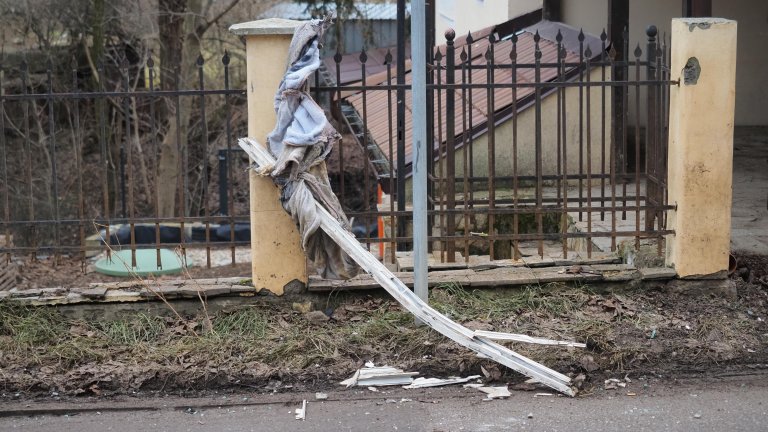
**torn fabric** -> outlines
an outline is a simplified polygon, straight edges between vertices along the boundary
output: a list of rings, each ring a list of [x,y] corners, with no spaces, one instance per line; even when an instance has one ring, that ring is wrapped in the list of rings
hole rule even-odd
[[[308,78],[320,67],[320,41],[331,22],[329,18],[308,21],[300,25],[295,32],[289,48],[287,69],[275,96],[274,103],[277,119],[275,127],[267,138],[269,150],[277,159],[270,175],[280,189],[282,207],[290,214],[300,230],[303,249],[314,265],[319,275],[327,279],[347,279],[356,275],[359,271],[357,264],[333,241],[321,230],[314,200],[320,202],[340,223],[345,229],[350,230],[350,224],[330,186],[325,160],[341,137],[328,121],[323,110],[310,96]]]

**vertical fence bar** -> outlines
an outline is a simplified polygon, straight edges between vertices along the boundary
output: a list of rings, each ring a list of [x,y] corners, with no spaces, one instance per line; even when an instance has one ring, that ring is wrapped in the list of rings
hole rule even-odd
[[[397,234],[396,230],[394,192],[396,187],[395,183],[394,158],[394,149],[393,128],[392,91],[389,87],[387,93],[387,124],[388,132],[388,160],[391,162],[388,164],[389,172],[389,209],[390,213],[389,217],[390,221],[390,263],[396,264],[396,255],[397,245],[396,238]],[[388,86],[392,86],[392,55],[390,50],[388,50],[385,59]],[[340,101],[340,90],[336,90],[339,92],[338,100]]]
[[[46,73],[47,77],[48,130],[51,161],[52,201],[54,223],[54,265],[58,265],[61,242],[60,233],[60,219],[59,196],[57,168],[58,163],[57,159],[55,129],[53,86],[52,70],[53,66],[51,60],[48,60]]]
[[[346,203],[345,194],[345,173],[344,164],[345,160],[344,155],[344,147],[343,142],[340,142],[338,150],[339,170],[339,198],[343,207]],[[341,62],[343,58],[340,52],[338,50],[334,56],[334,61],[336,68],[336,99],[339,106],[339,111],[341,114],[341,105],[342,101],[341,90]]]
[[[601,183],[600,188],[601,192],[600,199],[600,205],[601,209],[600,216],[600,221],[605,221],[606,191],[606,138],[606,87],[607,83],[606,70],[606,47],[607,35],[604,28],[600,36],[601,44],[600,62],[601,74],[601,80],[600,91],[601,99],[600,103],[601,109],[601,120],[600,124],[601,144]]]
[[[635,61],[635,143],[634,147],[635,159],[635,174],[634,178],[635,184],[635,228],[638,233],[635,237],[635,248],[639,250],[640,246],[640,225],[641,205],[640,201],[641,195],[641,176],[640,159],[641,161],[640,141],[641,137],[640,130],[641,119],[640,118],[640,100],[641,96],[640,91],[641,88],[639,82],[641,75],[641,60],[642,52],[639,43],[634,51]]]
[[[657,199],[655,213],[656,229],[660,232],[665,229],[664,219],[665,211],[660,207],[666,204],[665,196],[666,192],[666,172],[664,165],[667,155],[664,149],[664,130],[666,126],[664,114],[664,68],[665,68],[662,48],[663,40],[656,39],[656,70],[655,76],[658,84],[655,86],[656,98],[656,123],[655,128],[656,134],[655,138],[657,159],[656,167],[657,187]],[[659,235],[657,239],[657,255],[663,256],[664,247],[663,240],[663,236]]]
[[[495,188],[495,97],[494,74],[494,49],[495,37],[492,33],[488,38],[489,42],[489,46],[485,54],[487,74],[487,85],[486,89],[487,95],[487,137],[488,159],[488,179],[487,183],[488,191],[488,230],[489,254],[492,260],[496,259],[498,253],[495,249]]]
[[[178,172],[177,179],[179,217],[180,235],[180,250],[182,263],[186,266],[185,235],[186,197],[185,189],[186,187],[186,137],[183,145],[181,134],[182,129],[181,124],[181,116],[180,109],[181,105],[180,98],[180,67],[178,64],[174,69],[174,83],[175,97],[174,97],[176,129],[176,143],[178,158],[177,168]]]
[[[568,155],[567,146],[568,142],[567,117],[567,87],[560,88],[561,94],[558,116],[560,120],[558,124],[561,129],[562,141],[562,182],[563,186],[562,207],[562,226],[561,230],[564,235],[563,240],[563,259],[568,259],[568,250],[567,235],[569,227],[569,213],[568,208],[569,190],[568,167]],[[561,46],[558,51],[557,59],[559,74],[563,83],[567,80],[565,61],[567,57],[567,51]]]
[[[128,213],[130,232],[131,268],[137,268],[136,250],[135,219],[134,185],[133,164],[133,144],[131,136],[131,113],[130,109],[131,103],[130,97],[131,91],[129,77],[129,63],[124,59],[121,65],[121,73],[123,80],[123,88],[124,94],[122,99],[125,130],[123,135],[127,158],[127,181],[126,179],[128,194]]]
[[[659,87],[653,84],[656,79],[656,38],[657,30],[655,26],[649,26],[645,32],[648,37],[647,44],[646,59],[647,63],[646,68],[646,80],[650,83],[646,86],[647,98],[647,115],[645,136],[646,140],[645,165],[646,179],[646,199],[645,222],[645,230],[649,232],[653,231],[656,214],[655,206],[658,204],[658,180],[657,169],[659,157],[657,150],[656,131],[657,124],[656,117],[656,93]]]
[[[227,175],[229,187],[227,191],[228,199],[228,207],[229,237],[230,246],[231,265],[235,266],[236,262],[235,228],[234,191],[233,152],[232,145],[233,143],[231,122],[232,118],[231,111],[231,105],[229,92],[230,88],[230,55],[226,50],[221,60],[223,66],[224,76],[224,85],[225,93],[224,97],[225,109],[225,129],[227,145]]]
[[[82,133],[80,121],[80,114],[79,110],[80,100],[77,98],[73,98],[73,115],[74,119],[72,139],[73,137],[73,148],[75,164],[75,169],[77,173],[77,196],[78,228],[79,239],[80,243],[81,265],[85,266],[86,251],[84,218],[85,209],[83,186]],[[77,73],[77,64],[73,58],[72,71],[72,77],[73,93],[79,93],[79,85]],[[0,112],[1,117],[3,112]]]
[[[620,117],[613,113],[612,118],[612,134],[609,169],[610,169],[611,207],[610,218],[611,216],[611,252],[616,252],[617,228],[617,207],[616,203],[617,191],[617,172],[619,172],[618,161],[618,154],[620,147],[621,138],[617,129],[620,125],[615,120]],[[613,88],[613,93],[615,98],[618,89],[623,88],[622,94],[626,91],[623,82],[619,80],[619,76],[613,76],[611,80],[622,84]],[[613,56],[609,56],[612,72],[615,74],[620,70]],[[612,107],[614,110],[620,105],[614,98]]]
[[[470,190],[469,178],[468,155],[469,151],[467,138],[472,133],[468,128],[468,115],[471,116],[471,107],[467,98],[467,87],[462,84],[461,89],[462,123],[462,130],[461,134],[462,140],[462,190],[463,224],[464,258],[465,262],[469,263],[469,243],[470,221],[468,204],[469,188]],[[460,54],[461,74],[461,84],[467,83],[468,73],[467,52],[463,46]]]
[[[155,64],[150,52],[146,64],[148,73],[149,95],[149,116],[151,139],[153,149],[155,153],[154,171],[156,182],[159,177],[158,169],[161,152],[157,137],[156,110],[155,106],[157,99],[155,95],[155,73],[154,68]],[[153,201],[155,220],[154,228],[155,238],[155,245],[156,265],[157,269],[162,269],[161,247],[160,224],[160,210],[159,187],[154,187]]]
[[[585,53],[586,71],[586,81],[587,85],[586,98],[586,153],[587,203],[587,255],[590,259],[592,255],[592,162],[592,124],[591,119],[592,115],[591,98],[592,89],[591,85],[591,59],[593,54],[590,46],[587,46]]]
[[[206,268],[211,268],[211,250],[210,243],[211,237],[210,233],[209,202],[208,185],[209,181],[208,176],[209,164],[208,151],[208,132],[206,111],[204,69],[204,59],[201,53],[197,58],[196,63],[198,70],[198,82],[201,93],[199,101],[202,131],[202,151],[203,155],[202,180],[202,200],[204,223],[205,228]]]
[[[518,108],[517,104],[518,94],[518,50],[517,52],[518,36],[514,32],[511,40],[512,44],[512,48],[510,52],[512,88],[512,110],[513,114],[512,121],[512,164],[513,198],[513,207],[514,211],[513,218],[513,229],[514,239],[512,243],[512,258],[516,260],[521,258],[520,250],[519,231],[519,184],[518,159],[519,155],[518,140]]]
[[[22,82],[22,93],[24,97],[23,116],[25,143],[27,158],[27,164],[26,177],[28,197],[27,213],[28,217],[30,234],[31,258],[36,261],[37,237],[37,225],[33,222],[35,218],[34,188],[33,177],[33,154],[31,144],[30,127],[29,120],[30,102],[28,98],[28,65],[26,61],[22,61],[20,69]]]
[[[361,83],[363,88],[362,95],[363,116],[362,117],[362,146],[364,170],[364,189],[363,193],[364,201],[364,208],[365,214],[362,219],[364,224],[365,232],[365,239],[366,249],[370,251],[370,241],[369,218],[370,204],[369,189],[370,185],[369,174],[369,157],[368,146],[370,145],[368,141],[368,110],[366,80],[366,64],[368,57],[364,48],[359,57],[361,64]]]
[[[3,214],[5,225],[5,245],[8,249],[6,256],[6,262],[10,262],[11,258],[11,254],[10,250],[11,244],[10,217],[10,186],[8,172],[8,149],[4,132],[0,134],[0,151],[2,151],[2,164],[3,184],[2,188],[3,192],[3,199],[4,205]],[[5,94],[4,85],[5,71],[4,66],[0,62],[0,131],[5,131]]]
[[[579,164],[578,171],[579,175],[578,184],[579,208],[583,207],[584,200],[583,199],[584,190],[583,186],[584,166],[584,84],[584,71],[585,61],[584,44],[585,36],[582,29],[578,34],[579,50],[579,65],[578,69],[579,73],[578,87],[579,109],[579,130],[578,134],[579,144]],[[583,221],[583,212],[579,210],[578,215],[579,221]]]
[[[556,183],[557,205],[562,205],[562,190],[563,184],[561,176],[562,176],[562,149],[561,118],[560,114],[561,110],[563,87],[556,87],[556,94],[557,111],[556,116],[556,126],[557,130],[556,135],[557,154],[556,167]],[[564,82],[564,77],[561,72],[558,61],[559,59],[559,54],[563,48],[563,37],[559,28],[555,38],[557,52],[556,61],[556,70],[557,76],[556,80],[560,82]]]
[[[535,59],[534,68],[534,83],[537,86],[534,88],[535,102],[535,154],[536,198],[535,216],[537,231],[537,236],[538,254],[542,259],[544,255],[543,228],[543,161],[542,138],[542,117],[541,106],[542,102],[541,73],[541,63],[542,53],[540,47],[540,36],[537,30],[534,36],[534,55]]]
[[[438,201],[438,208],[440,231],[443,237],[446,232],[446,216],[445,212],[446,192],[446,182],[444,166],[445,166],[446,142],[443,136],[443,116],[439,115],[437,121],[437,130],[438,156],[439,158],[436,172],[433,163],[427,173],[428,180],[428,184],[437,183],[437,188],[428,186],[428,198]],[[436,70],[438,75],[437,82],[438,88],[442,86],[442,64],[443,56],[439,48],[432,59],[433,61],[428,73],[433,74]],[[443,114],[443,91],[437,90],[437,113]],[[440,261],[445,263],[445,256],[447,241],[443,240],[440,243]],[[429,191],[438,191],[437,195],[430,194]],[[434,209],[434,202],[432,205],[428,205],[428,209]],[[434,92],[431,92],[432,97],[435,97]],[[430,232],[429,225],[433,224],[428,224],[428,232]]]
[[[467,52],[467,69],[468,71],[466,83],[468,84],[467,95],[467,103],[469,108],[469,113],[467,133],[468,137],[467,149],[468,155],[468,176],[466,180],[469,182],[469,208],[474,209],[474,185],[473,181],[474,175],[473,140],[474,138],[472,132],[474,128],[473,90],[471,85],[473,81],[472,52],[472,46],[474,42],[472,35],[469,32],[465,41],[465,45]],[[475,222],[474,213],[470,216],[471,222]],[[464,223],[466,227],[467,222]]]
[[[97,113],[99,124],[99,133],[100,157],[102,188],[103,212],[105,235],[104,241],[106,245],[107,258],[111,260],[111,245],[110,222],[111,215],[110,208],[109,183],[109,163],[108,150],[106,136],[107,131],[106,124],[106,96],[104,96],[104,68],[102,62],[97,65],[98,86],[100,94],[97,100]]]
[[[446,216],[447,220],[446,226],[447,230],[447,236],[452,238],[447,241],[447,261],[451,263],[455,262],[455,240],[451,237],[455,236],[456,224],[454,211],[456,194],[455,189],[455,137],[456,133],[455,128],[455,89],[452,87],[455,83],[455,49],[454,44],[455,32],[449,29],[445,34],[447,40],[446,61],[446,82],[447,86],[446,101],[446,122],[447,126],[446,141],[446,160],[447,164],[446,179],[447,184],[446,191],[447,196],[446,205],[448,212]]]
[[[621,60],[621,69],[626,86],[621,93],[623,109],[621,113],[621,141],[621,159],[619,163],[621,167],[619,173],[621,174],[622,188],[622,220],[626,220],[627,216],[626,206],[627,208],[628,161],[628,151],[629,101],[628,97],[629,91],[629,73],[630,69],[629,38],[628,30],[625,26],[623,33],[623,57]]]

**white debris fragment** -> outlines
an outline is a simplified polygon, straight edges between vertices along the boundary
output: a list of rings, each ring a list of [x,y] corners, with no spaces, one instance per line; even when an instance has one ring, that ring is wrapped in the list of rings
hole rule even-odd
[[[561,341],[535,337],[519,334],[506,333],[480,330],[474,330],[474,338],[482,338],[491,340],[506,341],[511,341],[535,344],[567,346],[572,347],[585,348],[587,344],[569,341]]]
[[[315,395],[316,400],[327,400],[328,396],[326,393],[318,392]]]
[[[552,393],[537,393],[533,396],[536,397],[551,397],[555,395]]]
[[[348,388],[354,386],[365,386],[363,387],[378,386],[407,385],[413,383],[413,376],[418,375],[418,372],[406,372],[397,368],[386,366],[377,367],[371,362],[367,362],[365,368],[360,369],[350,378],[339,383]]]
[[[442,386],[456,384],[465,383],[474,379],[480,378],[480,375],[474,375],[463,378],[459,377],[450,377],[446,379],[434,378],[424,378],[420,377],[413,380],[412,384],[402,387],[405,389],[411,389]]]
[[[619,388],[625,388],[630,381],[626,376],[624,380],[615,378],[611,378],[604,381],[604,390],[611,390]]]
[[[377,392],[379,391],[377,387],[371,386],[367,387],[368,390],[372,392]]]
[[[300,420],[305,420],[306,418],[306,411],[307,401],[303,399],[302,406],[303,407],[295,409],[295,419]]]
[[[480,387],[477,389],[487,394],[486,398],[490,400],[490,399],[503,398],[510,397],[511,395],[510,391],[508,390],[507,386],[503,386],[499,387]]]

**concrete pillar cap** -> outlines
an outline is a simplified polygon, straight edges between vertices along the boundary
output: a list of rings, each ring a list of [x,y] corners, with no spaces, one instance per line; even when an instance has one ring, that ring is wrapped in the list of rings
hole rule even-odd
[[[292,35],[297,27],[303,22],[301,21],[278,18],[269,18],[231,25],[229,31],[236,35],[246,36],[249,35]]]

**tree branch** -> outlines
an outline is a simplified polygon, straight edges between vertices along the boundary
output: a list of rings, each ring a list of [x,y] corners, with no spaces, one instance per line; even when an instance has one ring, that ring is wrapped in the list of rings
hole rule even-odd
[[[195,31],[195,35],[200,39],[206,31],[213,25],[215,24],[225,15],[238,4],[241,0],[232,0],[222,11],[210,20],[208,20],[203,24],[197,27]]]

